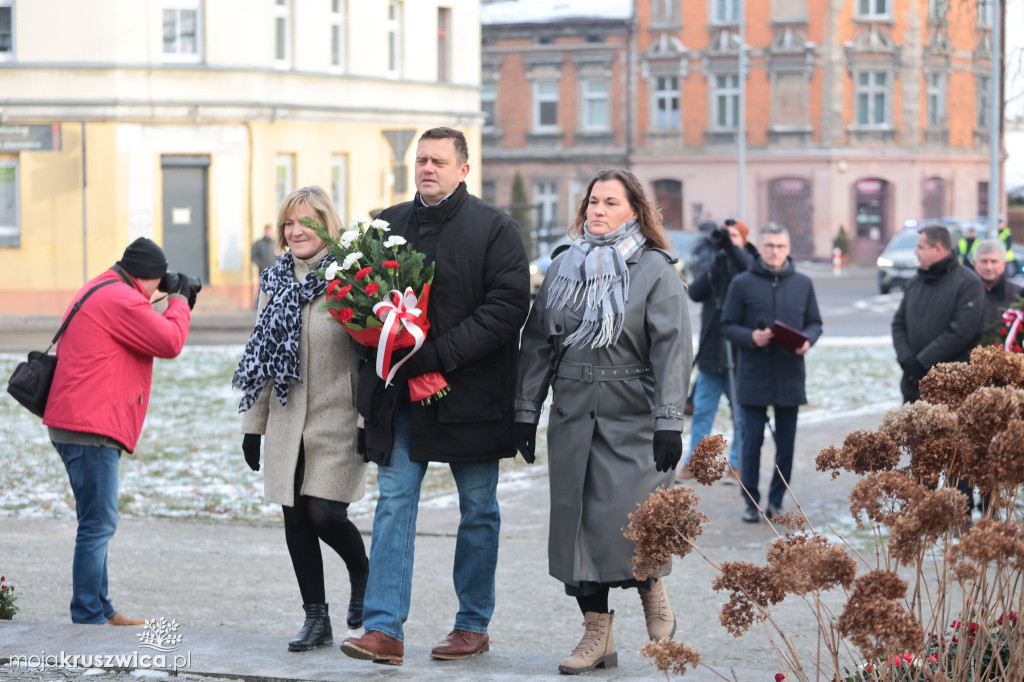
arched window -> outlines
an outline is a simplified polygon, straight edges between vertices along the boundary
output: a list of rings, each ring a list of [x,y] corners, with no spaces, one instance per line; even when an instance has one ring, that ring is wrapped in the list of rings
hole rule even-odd
[[[791,254],[794,259],[805,259],[813,256],[814,247],[813,224],[813,211],[811,201],[811,181],[797,177],[782,177],[770,180],[768,186],[768,209],[769,221],[785,227],[789,231],[791,239]]]
[[[662,213],[664,228],[671,230],[681,230],[683,226],[683,182],[673,179],[660,179],[653,182],[655,200]]]

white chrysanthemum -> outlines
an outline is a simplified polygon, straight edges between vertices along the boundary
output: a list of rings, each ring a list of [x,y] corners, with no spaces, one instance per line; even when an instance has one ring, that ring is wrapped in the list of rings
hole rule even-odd
[[[339,270],[342,268],[336,261],[329,264],[325,272],[325,279],[328,281],[332,280],[336,278]]]
[[[361,235],[358,229],[349,229],[344,232],[340,237],[340,241],[343,246],[347,247]]]
[[[352,221],[348,227],[349,230],[365,230],[366,223],[369,222],[369,218],[365,216],[356,216]]]
[[[345,270],[348,270],[364,255],[360,252],[354,252],[347,255],[344,260],[341,267]]]
[[[370,224],[370,227],[376,228],[380,231],[389,231],[389,222],[383,220],[378,218],[373,220]]]
[[[382,245],[386,248],[392,248],[398,246],[403,245],[407,243],[406,239],[400,236],[396,235],[392,235],[386,239]]]

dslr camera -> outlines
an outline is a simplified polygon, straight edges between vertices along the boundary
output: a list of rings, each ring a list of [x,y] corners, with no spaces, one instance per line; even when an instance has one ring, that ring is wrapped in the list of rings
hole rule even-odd
[[[723,228],[716,228],[709,233],[708,240],[716,249],[727,248],[731,243],[730,236],[728,230]]]
[[[194,308],[196,298],[202,287],[200,278],[185,275],[180,273],[167,271],[158,283],[158,291],[170,294],[180,294],[187,299],[190,309]]]

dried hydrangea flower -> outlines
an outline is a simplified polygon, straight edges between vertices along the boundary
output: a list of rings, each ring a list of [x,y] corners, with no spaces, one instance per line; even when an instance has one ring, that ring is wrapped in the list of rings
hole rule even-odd
[[[912,502],[907,509],[894,520],[890,527],[889,554],[905,563],[912,563],[924,548],[936,542],[942,535],[960,528],[965,519],[966,508],[966,499],[962,493],[954,488],[944,488],[937,490],[928,490],[921,496]]]
[[[899,408],[889,411],[883,416],[878,430],[893,439],[901,447],[910,447],[923,439],[937,437],[952,437],[959,436],[959,427],[956,413],[944,404],[931,404],[922,400],[905,404]]]
[[[698,444],[692,453],[689,463],[690,469],[698,483],[705,485],[711,485],[721,479],[728,465],[727,459],[724,455],[726,444],[725,438],[721,434],[705,435]]]
[[[720,568],[720,574],[712,581],[712,589],[716,591],[731,590],[730,600],[721,608],[720,622],[733,636],[738,637],[749,629],[750,625],[764,618],[762,610],[773,604],[780,602],[786,595],[775,583],[773,573],[770,569],[745,562],[724,562]]]
[[[844,441],[841,461],[844,468],[855,473],[862,474],[877,471],[891,470],[899,464],[900,454],[896,441],[884,433],[866,430],[858,430],[848,434]]]
[[[688,487],[678,486],[671,489],[659,489],[653,493],[629,515],[629,524],[623,530],[625,537],[635,543],[636,547],[633,563],[634,575],[639,580],[661,575],[662,567],[669,563],[672,555],[683,557],[692,550],[688,541],[692,541],[703,532],[703,526],[707,521],[707,516],[696,509],[700,498]]]
[[[787,593],[803,595],[813,591],[830,589],[838,585],[849,587],[856,575],[856,562],[842,548],[831,544],[824,537],[789,534],[775,541],[767,552],[768,567],[774,571],[774,584]]]
[[[871,522],[889,526],[915,501],[927,492],[927,488],[916,482],[906,471],[886,471],[867,475],[854,485],[850,493],[850,510],[860,528],[864,526],[859,515],[863,512]]]
[[[842,450],[833,445],[830,446],[820,451],[815,460],[816,470],[822,472],[831,472],[832,481],[839,476],[842,466]]]
[[[1024,405],[1024,392],[1017,389],[989,387],[982,387],[967,396],[957,411],[960,427],[964,437],[980,445],[987,445],[994,435],[1004,430],[1011,420],[1021,418]]]
[[[919,383],[919,388],[922,400],[934,404],[943,404],[954,410],[958,409],[965,398],[976,390],[984,381],[972,367],[966,363],[941,363],[933,367]]]
[[[1019,521],[1002,521],[986,518],[978,521],[972,528],[971,532],[962,538],[959,544],[950,548],[947,553],[948,559],[954,567],[969,567],[977,571],[983,571],[992,563],[1010,566],[1017,571],[1024,570],[1024,529]]]
[[[775,514],[771,519],[771,523],[776,526],[782,526],[794,532],[798,532],[809,528],[809,524],[806,518],[800,511],[795,510],[791,510],[780,514]]]
[[[916,618],[899,604],[897,600],[905,596],[907,584],[896,573],[889,571],[873,571],[855,579],[853,589],[837,622],[837,629],[844,636],[848,637],[866,659],[876,659],[888,653],[920,649],[924,636],[923,628]]]
[[[1009,422],[1004,430],[993,437],[988,448],[987,457],[979,458],[972,471],[972,481],[985,493],[992,493],[1002,487],[1013,488],[1024,485],[1024,420],[1014,419]]]
[[[956,471],[956,479],[969,459],[971,450],[970,443],[962,439],[945,437],[928,437],[918,441],[911,446],[911,472],[920,480],[931,487],[937,485],[942,474],[950,475]]]
[[[700,663],[700,655],[696,650],[680,642],[675,642],[666,638],[660,641],[652,641],[640,648],[640,652],[644,657],[653,658],[654,665],[667,676],[671,673],[681,676],[685,674],[687,664],[695,671]]]
[[[1024,358],[1019,354],[1008,351],[999,346],[980,346],[973,349],[970,356],[970,367],[985,385],[1019,387],[1024,386]]]

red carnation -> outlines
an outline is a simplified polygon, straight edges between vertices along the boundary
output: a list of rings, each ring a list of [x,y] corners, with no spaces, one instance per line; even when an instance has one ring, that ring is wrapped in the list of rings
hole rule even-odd
[[[366,286],[364,290],[367,295],[373,296],[377,293],[379,289],[379,285],[375,282]]]
[[[1019,344],[1014,344],[1013,348],[1013,352],[1017,353],[1021,353],[1022,351],[1022,346]]]
[[[786,679],[786,675],[780,672],[775,674],[775,682],[781,682]]]
[[[357,272],[354,277],[355,281],[360,281],[364,277],[371,273],[371,267],[364,267]]]
[[[999,332],[1001,336],[1006,336],[1008,332],[1008,328],[1006,327],[1002,327]]]
[[[346,285],[338,289],[335,296],[339,300],[340,300],[347,296],[352,287],[351,285]]]
[[[354,313],[351,308],[344,308],[339,310],[330,310],[328,311],[337,321],[342,322],[352,321]]]
[[[387,268],[393,269],[397,269],[401,266],[397,261],[389,260],[382,263],[382,267]]]

